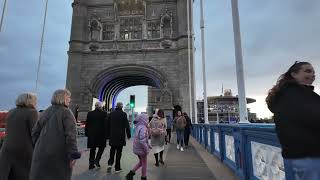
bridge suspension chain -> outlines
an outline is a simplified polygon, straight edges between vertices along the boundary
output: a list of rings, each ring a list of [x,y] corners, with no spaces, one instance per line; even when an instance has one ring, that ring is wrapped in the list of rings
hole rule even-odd
[[[3,8],[2,13],[0,24],[0,31],[1,33],[3,21],[6,7],[7,0],[4,0]]]
[[[44,40],[45,27],[46,23],[47,10],[48,6],[48,0],[46,0],[45,9],[44,17],[43,20],[42,33],[41,37],[40,50],[38,61],[37,72],[36,82],[35,93],[37,93],[38,89],[39,79],[40,69],[42,57],[43,42]]]

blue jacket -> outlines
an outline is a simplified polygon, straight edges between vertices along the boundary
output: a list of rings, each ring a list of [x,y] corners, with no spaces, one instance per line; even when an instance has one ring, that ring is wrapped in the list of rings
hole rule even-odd
[[[173,125],[173,120],[170,116],[166,116],[167,124],[167,129],[172,129]]]

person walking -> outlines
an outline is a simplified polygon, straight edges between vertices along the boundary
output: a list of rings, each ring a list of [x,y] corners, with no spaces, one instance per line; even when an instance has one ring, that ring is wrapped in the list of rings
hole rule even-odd
[[[76,125],[76,121],[72,111],[68,108],[71,100],[71,94],[69,90],[65,89],[58,89],[53,94],[51,101],[51,106],[44,111],[34,127],[32,133],[32,138],[35,145],[30,174],[30,180],[71,180],[72,170],[77,158],[78,160],[81,156],[82,153],[78,152],[76,136],[77,136]]]
[[[180,151],[184,151],[183,147],[184,145],[184,132],[186,124],[186,120],[182,115],[181,111],[177,111],[177,115],[174,120],[174,125],[176,129],[177,139],[177,149],[180,149]]]
[[[183,115],[186,120],[186,124],[184,132],[184,140],[185,148],[188,148],[190,134],[192,129],[192,123],[190,118],[186,112],[183,112]]]
[[[166,118],[167,124],[166,133],[167,131],[166,136],[166,143],[170,143],[171,139],[171,134],[173,126],[173,121],[171,117],[172,116],[167,115]]]
[[[149,135],[148,130],[148,115],[144,114],[140,114],[135,120],[137,122],[136,126],[134,139],[133,142],[133,153],[137,155],[139,160],[139,161],[130,172],[126,175],[126,179],[129,180],[133,180],[133,176],[134,176],[136,171],[141,167],[141,179],[143,180],[147,180],[147,156],[151,148],[152,148],[148,140]]]
[[[126,140],[125,135],[129,139],[131,138],[129,122],[128,123],[127,114],[121,109],[123,108],[123,104],[122,102],[118,102],[116,106],[116,109],[112,112],[110,114],[108,118],[108,125],[109,129],[108,132],[110,132],[109,140],[109,144],[111,147],[110,152],[110,156],[108,161],[108,165],[107,172],[110,173],[111,171],[112,166],[114,163],[114,159],[116,153],[115,172],[118,173],[122,171],[120,162],[121,160],[123,146],[127,145],[126,144]]]
[[[95,110],[93,111],[88,112],[86,122],[85,130],[85,134],[88,138],[87,144],[87,148],[90,148],[89,165],[89,169],[93,169],[96,166],[100,168],[100,160],[106,146],[107,134],[107,113],[102,110],[102,103],[100,102],[96,102],[95,105]],[[96,152],[96,148],[98,148],[98,151],[96,155]]]
[[[311,86],[315,79],[315,72],[312,66],[309,62],[300,62],[296,61],[286,72],[279,77],[275,86],[270,90],[266,99],[266,102],[271,112],[273,112],[276,131],[278,137],[282,148],[282,155],[285,160],[292,168],[295,180],[318,180],[320,177],[320,139],[320,96],[313,91],[315,86]]]
[[[32,129],[34,125],[38,119],[38,113],[36,109],[37,99],[35,94],[31,93],[23,93],[17,97],[15,104],[16,104],[16,108],[9,111],[6,120],[6,137],[0,152],[0,180],[29,180],[30,171],[32,159],[33,149],[33,145],[31,135]]]
[[[76,104],[74,114],[76,121],[76,122],[80,122],[78,118],[79,110],[79,106],[80,105]]]
[[[166,121],[164,117],[164,113],[163,110],[159,109],[157,112],[157,114],[154,114],[152,120],[151,119],[149,126],[150,124],[151,139],[151,143],[156,162],[155,165],[156,166],[158,167],[160,162],[163,166],[164,164],[163,155],[165,142],[166,128]],[[160,156],[160,161],[159,158],[159,154]]]

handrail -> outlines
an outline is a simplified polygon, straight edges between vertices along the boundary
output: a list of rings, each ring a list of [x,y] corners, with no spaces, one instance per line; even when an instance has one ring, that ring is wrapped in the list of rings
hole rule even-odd
[[[281,151],[280,144],[277,137],[274,124],[253,124],[194,124],[193,129],[192,136],[213,155],[220,159],[222,163],[231,168],[240,179],[260,179],[264,177],[277,177],[277,179],[285,179],[287,180],[292,179],[292,170],[284,160],[281,155]]]

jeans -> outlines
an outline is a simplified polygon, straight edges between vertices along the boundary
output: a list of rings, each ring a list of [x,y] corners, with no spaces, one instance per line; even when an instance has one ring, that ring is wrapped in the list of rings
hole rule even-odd
[[[300,159],[286,159],[287,163],[292,167],[293,172],[294,180],[319,180],[320,178],[320,158],[302,158]]]
[[[177,144],[181,143],[180,144],[182,148],[184,145],[184,130],[177,129],[176,131],[177,137]]]

